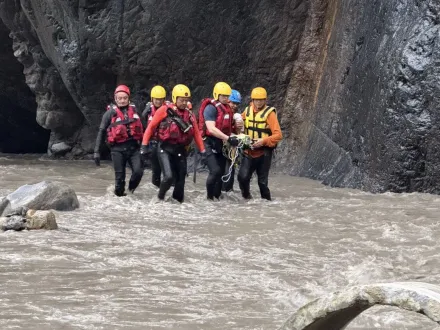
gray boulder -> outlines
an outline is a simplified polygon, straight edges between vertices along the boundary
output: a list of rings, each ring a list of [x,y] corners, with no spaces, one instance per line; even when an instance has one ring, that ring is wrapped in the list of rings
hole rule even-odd
[[[72,146],[64,142],[58,142],[60,143],[56,143],[51,146],[51,152],[55,155],[59,155],[61,156],[65,154],[70,151],[71,151],[72,147]]]
[[[66,184],[58,182],[45,181],[31,185],[25,185],[19,188],[15,191],[4,198],[0,203],[0,216],[8,215],[15,212],[18,208],[25,207],[37,210],[47,210],[52,209],[62,211],[66,211],[73,210],[79,207],[79,203],[76,194],[73,189]]]
[[[26,218],[19,215],[12,215],[12,216],[0,218],[1,229],[4,231],[10,230],[19,231],[26,229],[26,225],[27,221]]]
[[[303,306],[290,317],[279,330],[343,330],[359,315],[364,311],[375,305],[384,305],[396,307],[425,315],[435,323],[440,324],[440,287],[429,283],[417,282],[394,282],[392,283],[382,283],[351,287],[312,301]]]

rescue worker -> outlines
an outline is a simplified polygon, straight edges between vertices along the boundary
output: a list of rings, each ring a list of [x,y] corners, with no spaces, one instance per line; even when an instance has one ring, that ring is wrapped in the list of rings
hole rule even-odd
[[[148,102],[143,113],[142,112],[142,116],[146,121],[147,128],[156,112],[161,106],[165,104],[166,90],[161,86],[157,85],[152,88],[150,93],[151,101],[152,102]],[[151,152],[151,156],[149,160],[151,161],[152,179],[152,184],[159,188],[161,180],[161,170],[159,162],[157,155],[157,143],[158,145],[157,136],[157,132],[158,131],[154,132],[150,142]]]
[[[233,133],[239,134],[244,132],[243,124],[243,120],[240,111],[239,107],[241,103],[241,95],[239,91],[232,89],[228,104],[231,108],[232,112],[234,113],[233,117],[235,125],[235,132]],[[222,184],[222,191],[226,192],[233,191],[234,180],[235,174],[235,166],[233,166],[231,174],[230,179]],[[228,171],[231,165],[231,160],[227,159],[226,163],[226,167],[225,171]]]
[[[249,135],[253,141],[252,148],[245,151],[240,167],[238,175],[238,179],[242,196],[246,199],[251,199],[250,186],[250,180],[255,170],[258,177],[258,182],[261,198],[271,200],[271,194],[268,185],[268,180],[272,159],[273,150],[282,139],[282,135],[275,108],[271,107],[267,105],[267,91],[262,87],[257,87],[252,90],[251,95],[251,102],[242,114],[245,134]]]
[[[198,129],[196,120],[194,116],[187,107],[187,104],[190,99],[191,95],[189,88],[181,83],[173,87],[172,96],[173,103],[166,103],[158,109],[144,134],[141,153],[146,158],[151,152],[148,145],[156,128],[158,132],[157,136],[159,141],[157,153],[160,165],[163,175],[158,194],[158,200],[164,200],[166,192],[168,191],[174,182],[173,198],[182,203],[184,200],[184,188],[187,171],[187,159],[186,148],[194,139],[200,152],[204,155],[205,151],[202,138]]]
[[[134,104],[130,103],[130,89],[124,85],[120,85],[115,89],[114,96],[114,103],[110,104],[107,109],[102,118],[96,141],[94,153],[94,160],[96,165],[100,167],[100,147],[105,137],[110,148],[115,174],[115,187],[114,192],[116,196],[126,196],[125,189],[126,165],[128,163],[132,171],[128,187],[129,191],[133,193],[138,186],[143,175],[143,170],[139,151],[143,133],[144,124]]]
[[[231,135],[234,130],[233,113],[228,103],[232,91],[230,86],[224,82],[219,82],[214,86],[212,99],[204,99],[199,109],[199,129],[202,133],[206,150],[206,163],[208,167],[209,173],[206,183],[207,194],[207,198],[211,200],[220,198],[222,186],[222,176],[225,172],[225,168],[227,160],[222,151],[223,143],[228,143],[232,146],[236,146],[240,143],[235,136]]]

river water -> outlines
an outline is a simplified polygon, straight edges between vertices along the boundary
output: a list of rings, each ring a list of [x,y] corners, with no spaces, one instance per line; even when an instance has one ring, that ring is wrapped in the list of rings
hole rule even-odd
[[[133,194],[119,199],[112,195],[113,173],[109,161],[98,168],[90,161],[56,161],[33,155],[20,156],[0,155],[0,197],[23,185],[49,179],[68,183],[77,191],[81,208],[72,212],[56,212],[59,231],[6,232],[0,235],[0,284],[0,329],[276,329],[297,309],[312,299],[352,285],[409,280],[440,284],[440,253],[439,196],[424,194],[372,194],[355,190],[330,188],[308,179],[279,175],[274,175],[270,180],[274,202],[257,199],[247,202],[242,200],[238,193],[232,193],[219,202],[205,201],[203,173],[195,186],[188,177],[185,203],[159,202],[155,199],[156,190],[149,182],[151,175],[147,170],[139,189]],[[362,314],[346,329],[440,329],[432,322],[416,314],[387,307],[375,307]],[[258,196],[254,179],[253,194]]]

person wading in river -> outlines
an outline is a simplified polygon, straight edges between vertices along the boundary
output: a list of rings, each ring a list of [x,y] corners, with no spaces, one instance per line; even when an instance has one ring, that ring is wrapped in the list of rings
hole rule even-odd
[[[147,127],[152,120],[155,114],[160,107],[165,104],[166,93],[165,89],[161,86],[158,85],[153,87],[150,93],[151,101],[152,102],[148,102],[142,114],[143,119],[147,121]],[[153,135],[150,141],[151,152],[151,156],[150,158],[151,162],[152,178],[152,184],[159,188],[161,180],[161,170],[157,154],[158,134],[156,130]]]
[[[209,170],[209,174],[206,181],[207,199],[212,200],[220,198],[222,187],[222,177],[225,172],[227,159],[223,154],[222,150],[224,142],[235,147],[239,144],[239,140],[233,134],[235,128],[233,117],[233,113],[228,103],[232,90],[230,86],[224,82],[219,82],[215,84],[213,91],[213,98],[207,98],[203,100],[199,110],[199,130],[201,131],[206,150],[206,163]]]
[[[258,178],[258,182],[261,198],[271,200],[271,195],[268,186],[268,180],[272,159],[273,150],[282,139],[282,135],[275,108],[267,106],[267,93],[265,89],[261,87],[257,87],[252,90],[251,95],[251,102],[241,115],[244,121],[244,131],[253,140],[252,149],[245,151],[240,167],[237,179],[238,179],[242,196],[246,199],[251,199],[250,186],[250,181],[253,173],[256,171]]]
[[[130,102],[130,89],[124,85],[120,85],[115,89],[114,96],[114,103],[110,104],[107,109],[102,118],[96,141],[94,153],[94,160],[96,165],[100,167],[100,148],[105,136],[111,151],[111,155],[115,174],[115,187],[114,192],[116,196],[125,196],[126,163],[128,163],[132,171],[128,187],[129,191],[133,193],[138,186],[143,175],[143,169],[139,150],[145,124],[142,123],[141,117],[137,111],[135,105]]]
[[[202,138],[197,126],[197,122],[194,116],[187,106],[191,96],[189,88],[181,83],[173,87],[172,96],[173,103],[166,103],[158,109],[148,126],[143,137],[141,153],[144,158],[151,154],[151,149],[148,144],[156,129],[159,143],[157,153],[163,177],[159,187],[158,200],[164,200],[166,192],[169,190],[174,182],[173,198],[182,203],[184,200],[184,192],[185,180],[187,173],[187,147],[194,139],[199,150],[204,158],[205,149]]]

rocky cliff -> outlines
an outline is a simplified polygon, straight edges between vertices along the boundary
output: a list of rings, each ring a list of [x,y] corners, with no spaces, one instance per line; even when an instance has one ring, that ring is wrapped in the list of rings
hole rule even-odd
[[[0,70],[0,86],[13,85],[15,94],[27,90],[25,111],[36,111],[36,123],[52,132],[48,144],[50,153],[71,156],[80,156],[91,152],[101,116],[116,84],[125,83],[132,88],[135,102],[141,107],[147,101],[149,88],[158,83],[165,85],[169,91],[177,83],[185,83],[192,89],[195,103],[210,95],[213,84],[220,80],[229,81],[233,87],[248,95],[252,87],[263,85],[268,89],[271,103],[277,107],[286,138],[278,151],[276,166],[293,174],[316,178],[333,185],[354,187],[377,191],[437,191],[439,143],[435,140],[438,117],[435,108],[440,98],[439,85],[440,55],[439,51],[440,3],[432,0],[264,0],[260,1],[236,0],[191,1],[155,0],[58,0],[48,1],[24,0],[0,0],[0,17],[12,39],[12,46],[2,50],[11,62],[12,54],[22,64],[7,75],[19,78],[27,84],[8,81]],[[11,43],[3,32],[0,37],[7,46]],[[18,104],[17,98],[9,96],[10,104]]]

